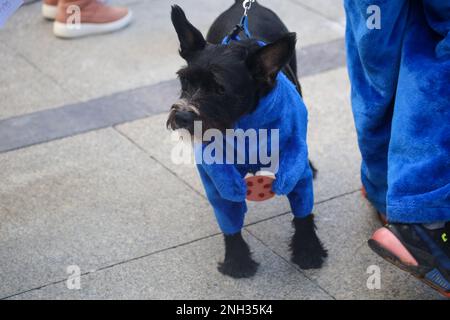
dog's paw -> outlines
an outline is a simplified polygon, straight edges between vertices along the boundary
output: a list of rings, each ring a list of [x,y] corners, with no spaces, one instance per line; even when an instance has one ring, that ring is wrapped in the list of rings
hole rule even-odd
[[[294,223],[296,230],[291,242],[290,246],[292,253],[291,261],[296,264],[302,269],[306,270],[311,269],[318,269],[322,267],[325,259],[328,255],[327,251],[318,237],[315,230],[315,227],[312,214],[311,216],[302,219],[294,218]]]
[[[250,257],[248,257],[244,259],[228,259],[218,265],[218,271],[224,275],[237,279],[248,278],[252,277],[256,274],[259,264]]]
[[[327,252],[324,248],[320,247],[316,249],[308,248],[302,248],[297,251],[293,251],[292,254],[291,261],[297,265],[303,270],[316,269],[320,269],[323,265],[327,256]]]
[[[251,252],[247,244],[243,238],[240,232],[234,235],[225,235],[224,239],[225,241],[225,255],[224,262],[218,264],[218,271],[227,276],[238,279],[241,278],[249,278],[255,275],[257,271],[259,264],[253,260],[251,256]]]

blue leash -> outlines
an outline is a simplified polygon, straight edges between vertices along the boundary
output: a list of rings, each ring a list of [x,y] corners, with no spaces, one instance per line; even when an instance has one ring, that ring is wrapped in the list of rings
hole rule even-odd
[[[249,29],[248,18],[248,12],[251,8],[252,4],[256,0],[245,0],[243,4],[244,9],[244,13],[241,19],[239,24],[235,26],[235,27],[222,41],[222,45],[228,45],[232,41],[240,41],[242,40],[239,34],[243,32],[248,39],[253,38]],[[297,76],[293,71],[289,65],[286,65],[283,70],[286,75],[288,75],[295,86],[300,96],[302,97],[302,89],[300,84],[297,78]],[[267,44],[262,41],[258,41],[259,45],[263,47]]]
[[[224,45],[228,45],[232,40],[236,41],[240,41],[241,39],[239,35],[243,31],[246,36],[246,37],[250,39],[252,37],[249,28],[248,21],[248,17],[247,15],[243,15],[239,24],[223,39],[222,44]]]
[[[222,43],[223,45],[227,45],[233,40],[239,41],[242,39],[238,36],[243,31],[246,36],[249,40],[252,36],[249,30],[248,19],[248,13],[251,9],[252,5],[257,0],[244,0],[242,5],[244,9],[244,12],[239,24],[223,39]]]

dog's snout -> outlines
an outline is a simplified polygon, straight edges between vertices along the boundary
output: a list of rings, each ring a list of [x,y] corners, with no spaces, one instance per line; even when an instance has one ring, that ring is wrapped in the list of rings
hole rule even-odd
[[[181,99],[172,105],[167,124],[168,127],[174,130],[181,129],[185,129],[192,130],[194,126],[194,123],[200,116],[198,109],[194,106],[184,99]]]
[[[172,110],[177,111],[181,110],[183,108],[184,104],[181,102],[177,102],[173,104],[171,108]]]
[[[196,114],[190,111],[178,111],[177,113],[176,111],[174,118],[175,122],[179,128],[186,128],[192,126],[192,125],[194,122]]]

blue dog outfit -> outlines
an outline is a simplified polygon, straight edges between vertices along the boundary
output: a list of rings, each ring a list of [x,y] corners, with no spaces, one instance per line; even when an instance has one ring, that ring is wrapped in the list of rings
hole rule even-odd
[[[441,0],[425,0],[421,1],[401,0],[392,1],[380,0],[345,0],[347,19],[347,50],[349,73],[352,85],[352,105],[362,158],[362,180],[370,200],[381,213],[386,213],[390,222],[411,223],[428,223],[450,220],[450,2]],[[381,19],[380,28],[370,28],[368,9],[372,5],[378,6]]]
[[[281,71],[277,77],[276,87],[266,96],[261,99],[257,108],[253,113],[243,116],[235,126],[235,130],[241,129],[245,131],[249,129],[267,129],[270,142],[270,129],[279,129],[279,158],[278,169],[272,190],[279,195],[287,195],[294,215],[298,217],[305,217],[311,214],[313,206],[313,198],[312,171],[309,165],[306,140],[307,128],[307,111],[302,99],[295,86]],[[245,146],[247,156],[244,164],[237,164],[236,158],[237,150],[233,154],[234,164],[218,163],[209,164],[205,161],[198,161],[198,170],[209,200],[213,207],[220,229],[227,235],[237,234],[242,229],[247,208],[245,200],[247,189],[244,178],[249,173],[255,173],[267,167],[258,156],[257,163],[251,164],[248,155],[252,152],[258,152],[260,147],[259,139],[258,144],[252,146],[247,142]],[[197,160],[204,152],[208,144],[203,143],[195,145],[195,151]],[[268,143],[268,152],[274,152],[270,148],[270,143]]]

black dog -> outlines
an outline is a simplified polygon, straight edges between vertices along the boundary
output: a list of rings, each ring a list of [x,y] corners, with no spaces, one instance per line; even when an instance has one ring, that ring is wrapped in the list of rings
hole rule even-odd
[[[172,20],[180,42],[180,54],[189,64],[178,72],[182,88],[180,100],[172,106],[167,123],[168,127],[174,130],[185,129],[194,134],[194,121],[202,121],[204,130],[213,128],[223,131],[233,127],[234,123],[244,115],[252,113],[256,108],[260,99],[266,95],[275,87],[277,73],[283,69],[290,80],[296,85],[301,95],[301,91],[297,77],[297,66],[295,52],[296,34],[289,32],[277,15],[268,9],[256,3],[252,6],[250,26],[254,38],[269,43],[272,48],[263,61],[252,60],[253,54],[261,47],[255,39],[248,39],[236,42],[229,46],[220,45],[224,37],[231,31],[242,16],[242,1],[237,0],[233,6],[217,18],[210,29],[206,41],[199,31],[187,19],[182,9],[177,6],[172,6]],[[327,254],[316,234],[312,215],[304,219],[294,218],[295,233],[291,240],[292,261],[304,269],[320,268]],[[251,253],[240,233],[232,236],[225,236],[225,258],[223,263],[219,264],[219,272],[236,278],[249,277],[255,274],[258,265],[251,257]],[[271,65],[263,72],[259,72],[262,64]]]

